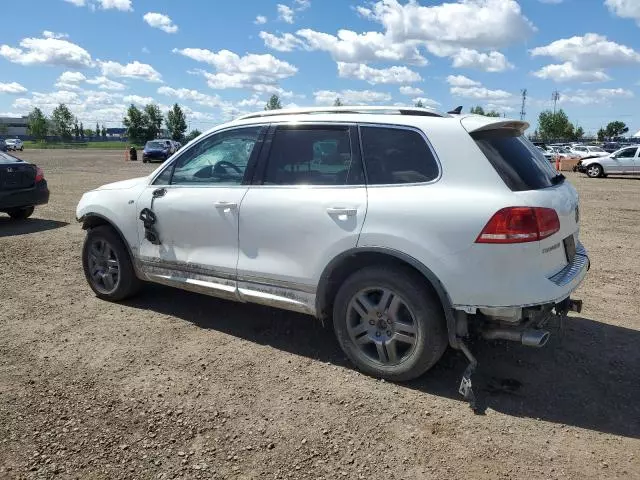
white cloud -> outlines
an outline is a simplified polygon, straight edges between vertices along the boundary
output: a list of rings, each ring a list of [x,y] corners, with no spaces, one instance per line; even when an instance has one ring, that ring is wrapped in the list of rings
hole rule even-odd
[[[599,82],[606,81],[611,79],[607,74],[600,70],[578,70],[572,62],[566,62],[562,64],[550,64],[533,73],[534,76],[544,79],[553,80],[560,83],[565,82],[574,81],[586,83]]]
[[[213,108],[222,106],[226,104],[218,95],[208,95],[195,90],[183,88],[174,89],[174,88],[163,86],[158,89],[158,93],[164,95],[182,100],[189,100],[204,106],[211,107]]]
[[[304,47],[304,42],[291,33],[286,33],[279,37],[276,35],[263,31],[258,34],[267,47],[282,52],[289,52],[295,50],[293,49]]]
[[[239,107],[255,107],[262,106],[266,105],[267,101],[263,99],[261,99],[259,95],[255,94],[250,97],[251,98],[244,99],[237,103],[236,105]]]
[[[452,66],[456,68],[472,68],[482,70],[488,72],[501,72],[513,68],[513,65],[508,62],[505,56],[501,53],[496,51],[492,51],[488,53],[482,53],[472,49],[462,48],[452,56],[453,62]]]
[[[5,83],[0,82],[0,93],[17,94],[21,94],[27,92],[26,88],[17,82]]]
[[[283,4],[278,4],[277,7],[278,15],[278,19],[290,24],[294,24],[294,10],[289,7]]]
[[[576,36],[555,41],[548,45],[531,49],[531,56],[549,56],[564,62],[570,62],[579,70],[601,69],[610,67],[636,64],[640,63],[640,54],[629,47],[610,41],[604,36],[592,33],[588,33],[583,36]]]
[[[322,90],[313,92],[316,104],[323,105],[331,105],[335,102],[336,98],[340,98],[343,103],[353,105],[373,103],[387,102],[391,101],[391,95],[386,93],[367,90],[358,91],[354,90],[343,90],[339,92],[327,90]]]
[[[159,13],[152,12],[148,12],[143,16],[143,20],[149,25],[154,28],[157,28],[167,33],[176,33],[178,30],[178,26],[174,24],[172,20],[169,16]]]
[[[121,91],[126,89],[128,87],[124,84],[111,80],[104,76],[98,76],[91,79],[86,80],[88,84],[97,85],[99,89],[113,91]]]
[[[308,9],[311,5],[311,1],[309,0],[294,0],[294,4],[296,8],[296,10],[301,11]]]
[[[136,95],[130,95],[123,97],[123,101],[128,104],[132,104],[140,106],[144,106],[151,103],[156,103],[154,97],[148,97]]]
[[[381,69],[373,68],[363,64],[353,63],[337,62],[339,78],[352,78],[366,81],[372,85],[379,84],[403,84],[421,81],[422,77],[416,72],[404,66],[393,66],[389,68]]]
[[[415,99],[414,97],[412,101],[414,106],[416,104],[419,102],[426,107],[435,107],[440,105],[440,103],[435,100],[429,98],[423,97],[416,97]]]
[[[457,87],[469,87],[480,86],[481,83],[468,78],[462,75],[449,75],[447,78],[447,83],[452,86]]]
[[[101,9],[107,10],[110,9],[114,9],[122,11],[133,11],[132,4],[131,0],[96,0]]]
[[[141,63],[137,61],[123,65],[117,62],[111,61],[100,62],[100,67],[103,75],[108,77],[127,78],[141,79],[150,82],[161,82],[161,75],[150,65]]]
[[[425,66],[428,62],[418,49],[419,42],[408,41],[404,42],[394,42],[385,34],[378,32],[367,32],[360,34],[350,30],[339,30],[337,36],[308,29],[302,29],[295,33],[306,41],[306,49],[313,51],[317,50],[329,52],[334,60],[350,63],[365,63],[375,61],[400,61],[415,65]]]
[[[90,54],[83,48],[66,40],[54,38],[26,38],[20,41],[20,48],[15,48],[8,45],[0,45],[0,55],[13,63],[24,65],[49,65],[75,67],[89,67],[93,66],[93,61]]]
[[[408,86],[402,86],[398,89],[402,95],[413,96],[422,95],[424,92],[419,88]]]
[[[58,82],[65,83],[78,83],[87,79],[84,74],[80,72],[64,71],[58,79]]]
[[[58,33],[47,30],[43,30],[42,34],[44,38],[52,38],[57,39],[68,38],[69,36],[68,34],[64,33]]]
[[[267,23],[267,17],[262,15],[257,15],[253,23],[257,25],[262,25],[266,23]]]
[[[622,18],[627,18],[634,19],[640,26],[640,2],[637,0],[605,0],[605,4],[612,13]]]
[[[79,7],[85,5],[85,0],[64,0],[67,2]]]
[[[560,103],[570,103],[580,105],[607,104],[616,99],[627,99],[635,97],[632,91],[621,88],[603,89],[589,90],[575,90],[577,91],[568,90],[562,93],[560,97]]]
[[[222,50],[216,53],[205,49],[188,48],[184,49],[174,49],[173,53],[178,53],[194,60],[212,65],[216,69],[216,73],[201,71],[195,72],[205,76],[210,87],[215,89],[238,88],[247,88],[262,92],[273,91],[278,81],[295,75],[299,71],[296,67],[269,54],[248,54],[242,57],[228,50]]]
[[[423,6],[413,0],[403,5],[396,0],[381,0],[374,4],[370,15],[383,25],[388,35],[396,41],[416,40],[461,48],[482,49],[496,49],[524,41],[536,30],[532,23],[523,15],[519,3],[515,0],[467,0],[430,6]]]
[[[564,0],[538,0],[542,3],[551,4],[558,4],[563,3]]]

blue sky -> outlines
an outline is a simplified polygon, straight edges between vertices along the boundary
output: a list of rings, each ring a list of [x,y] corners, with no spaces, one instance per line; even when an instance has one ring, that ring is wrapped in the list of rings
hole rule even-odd
[[[592,133],[612,119],[625,121],[633,132],[640,130],[640,0],[274,0],[243,0],[234,2],[195,0],[23,0],[11,9],[20,21],[5,21],[0,36],[0,114],[26,114],[36,105],[48,112],[64,101],[88,128],[98,123],[118,127],[128,104],[155,102],[165,109],[176,101],[185,107],[191,128],[205,129],[245,112],[262,109],[271,93],[280,94],[284,105],[308,106],[332,103],[339,96],[347,104],[412,104],[418,99],[439,109],[480,105],[519,118],[521,89],[528,89],[527,120],[535,126],[538,112],[551,106],[552,91],[560,91],[560,105],[573,121]]]

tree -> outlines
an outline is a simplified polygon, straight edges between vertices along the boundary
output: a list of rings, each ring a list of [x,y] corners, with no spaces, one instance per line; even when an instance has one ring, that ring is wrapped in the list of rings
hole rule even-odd
[[[611,138],[615,138],[623,135],[629,131],[629,129],[624,122],[619,121],[615,121],[609,123],[605,129],[607,137]]]
[[[37,140],[35,141],[40,141],[44,140],[47,134],[48,127],[47,123],[47,119],[40,109],[36,107],[32,110],[28,116],[28,123],[27,132]]]
[[[422,108],[424,108],[424,104],[421,99],[418,99],[415,103],[415,107]]]
[[[81,121],[79,128],[80,137],[83,142],[85,138],[85,132],[84,127],[82,122]]]
[[[96,131],[96,136],[100,136],[100,128],[98,122],[96,122],[96,126],[95,133]]]
[[[185,138],[185,143],[187,143],[192,140],[198,137],[201,133],[199,130],[195,129],[196,130],[192,130]]]
[[[163,121],[163,116],[157,104],[147,104],[144,108],[143,119],[145,134],[145,140],[151,140],[157,138],[160,133]]]
[[[80,137],[80,128],[78,124],[77,118],[74,119],[73,133],[76,140]]]
[[[604,128],[600,128],[597,133],[597,138],[599,142],[603,142],[606,139],[607,135],[606,131]]]
[[[337,107],[343,106],[344,105],[340,98],[338,97],[337,97],[334,102],[334,106]]]
[[[53,110],[51,119],[54,134],[62,138],[63,141],[70,141],[72,138],[72,128],[74,120],[74,116],[65,104],[60,104]]]
[[[581,127],[577,127],[575,130],[573,138],[573,140],[577,140],[581,139],[584,135],[584,129]]]
[[[86,137],[90,138],[94,136],[95,132],[93,130],[89,129],[85,129],[84,132],[85,137]]]
[[[554,113],[553,111],[547,110],[540,113],[538,121],[540,138],[544,141],[558,139],[575,139],[580,130],[584,133],[581,128],[577,129],[574,126],[569,120],[565,112],[561,109]]]
[[[502,113],[501,115],[498,111],[492,110],[491,111],[485,112],[485,114],[484,115],[488,117],[502,117]]]
[[[480,106],[475,106],[477,107],[471,107],[470,112],[471,114],[484,115],[485,115],[484,109]]]
[[[187,129],[187,124],[185,114],[179,105],[176,102],[167,114],[166,125],[171,139],[175,141],[181,141],[184,139],[184,135]]]
[[[144,143],[146,138],[144,113],[134,105],[132,103],[127,111],[127,115],[123,118],[123,123],[126,128],[128,138],[131,143],[139,144]]]
[[[101,136],[104,138],[108,137],[107,136],[107,131],[104,125],[103,124],[101,131]],[[101,130],[96,130],[96,133],[100,131]]]
[[[282,106],[279,98],[277,95],[273,94],[264,108],[264,110],[273,110],[282,109]]]

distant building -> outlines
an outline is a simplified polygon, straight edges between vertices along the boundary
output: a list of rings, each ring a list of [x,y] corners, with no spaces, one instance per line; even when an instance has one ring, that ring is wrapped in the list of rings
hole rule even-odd
[[[126,128],[107,128],[106,131],[107,137],[114,138],[122,138],[126,136]]]
[[[27,136],[28,117],[25,116],[21,117],[0,117],[0,135],[4,137]]]

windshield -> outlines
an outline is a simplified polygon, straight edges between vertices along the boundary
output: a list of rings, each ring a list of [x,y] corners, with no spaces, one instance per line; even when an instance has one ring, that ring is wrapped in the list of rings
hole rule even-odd
[[[516,191],[536,190],[553,186],[557,173],[539,149],[534,146],[529,140],[518,132],[512,130],[501,129],[475,132],[471,136],[505,183],[511,190]]]
[[[145,146],[145,148],[154,149],[162,149],[166,148],[166,146],[164,142],[156,141],[149,141]]]

